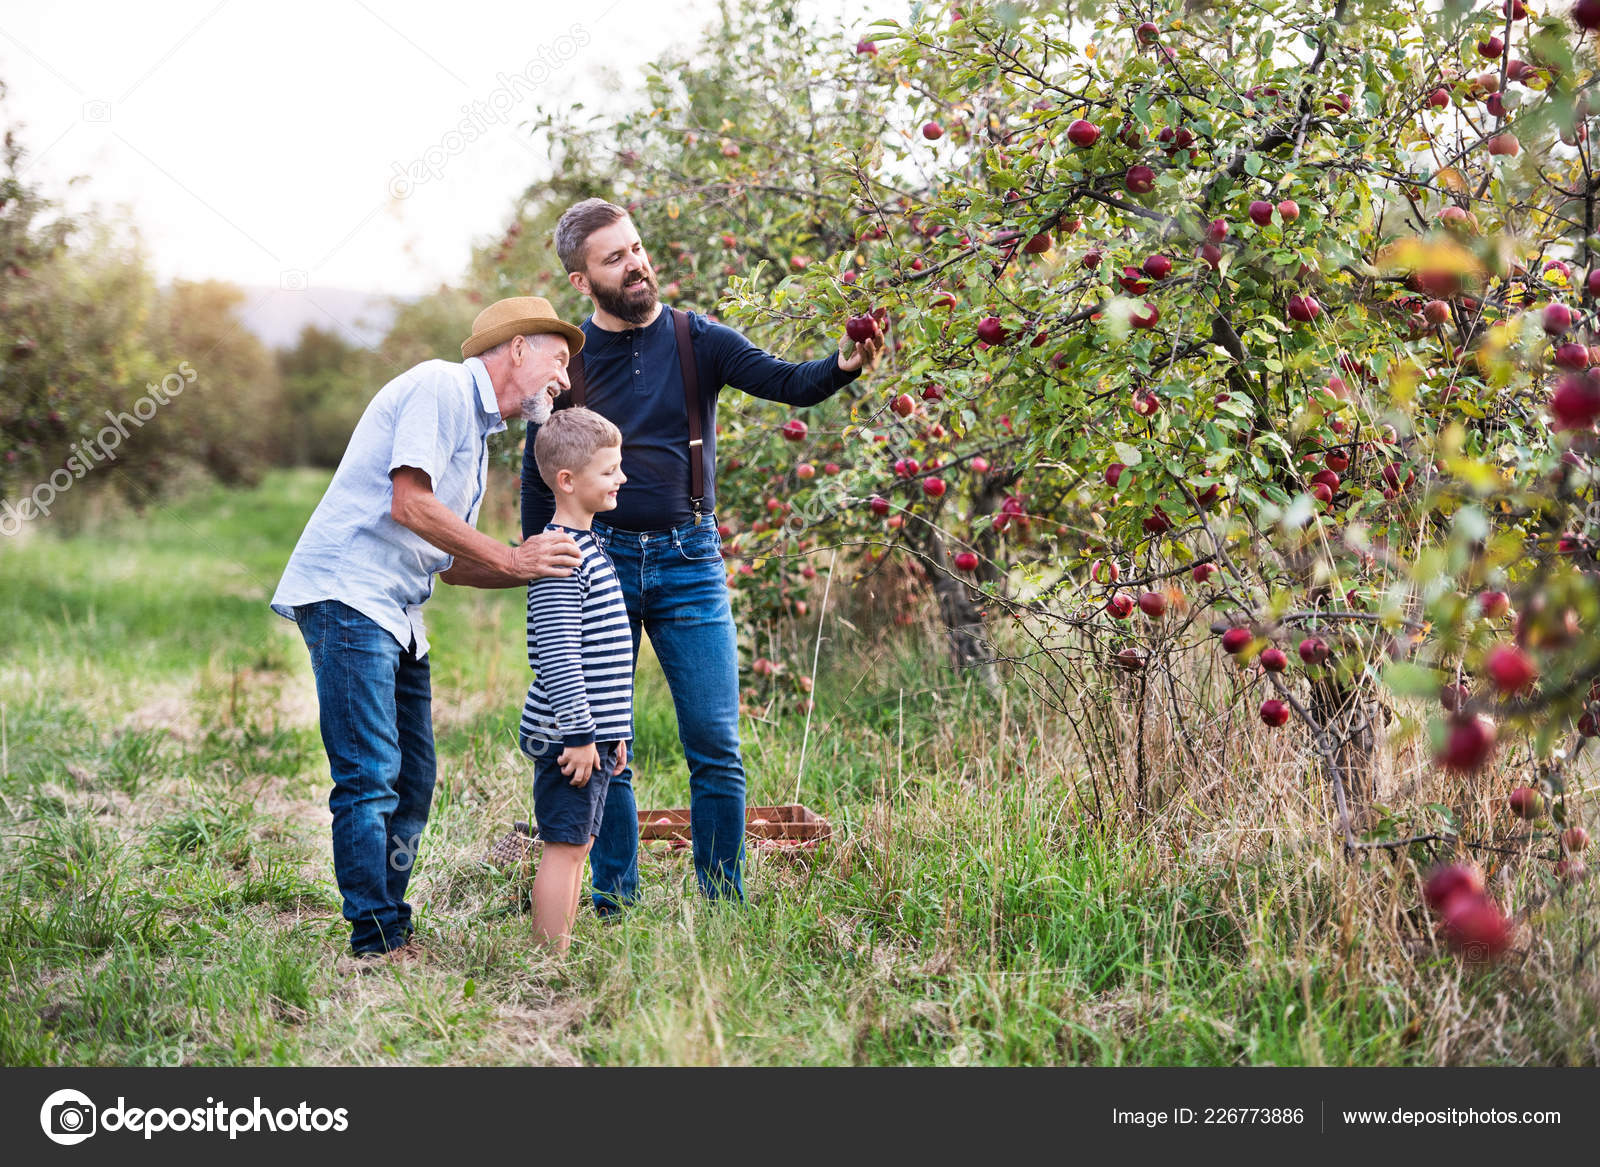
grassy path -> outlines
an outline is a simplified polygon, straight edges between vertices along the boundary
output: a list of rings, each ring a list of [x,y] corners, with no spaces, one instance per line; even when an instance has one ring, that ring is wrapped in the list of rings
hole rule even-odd
[[[520,904],[528,885],[481,862],[487,844],[528,809],[529,775],[511,736],[524,682],[520,597],[441,589],[429,606],[440,766],[434,809],[412,886],[430,956],[409,970],[353,976],[338,961],[347,934],[332,885],[325,772],[307,657],[294,629],[264,604],[324,478],[281,472],[250,493],[215,492],[100,532],[0,549],[0,1062],[7,1064],[514,1064],[1583,1063],[1600,1059],[1594,960],[1571,968],[1576,938],[1596,933],[1595,900],[1542,897],[1534,875],[1507,873],[1538,916],[1514,965],[1464,972],[1418,923],[1411,876],[1385,859],[1353,867],[1328,851],[1322,809],[1294,756],[1263,756],[1259,774],[1200,768],[1158,814],[1094,818],[1071,734],[1017,683],[998,708],[970,695],[914,633],[893,641],[830,626],[801,795],[843,829],[829,856],[813,866],[758,861],[749,881],[760,902],[744,912],[710,908],[688,893],[682,856],[646,856],[643,905],[618,927],[581,918],[572,958],[559,966],[535,952]],[[638,681],[641,804],[684,805],[687,788],[670,700],[649,658]],[[804,720],[792,713],[743,724],[752,801],[790,801]]]

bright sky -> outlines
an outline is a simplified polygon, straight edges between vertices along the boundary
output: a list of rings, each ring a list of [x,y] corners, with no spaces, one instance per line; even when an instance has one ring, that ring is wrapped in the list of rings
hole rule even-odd
[[[0,119],[21,131],[31,155],[26,177],[73,206],[126,206],[139,226],[160,278],[220,278],[246,285],[336,287],[388,294],[421,293],[462,273],[472,242],[499,234],[515,196],[546,172],[547,163],[520,125],[539,103],[583,101],[589,109],[627,99],[648,60],[670,45],[690,45],[715,10],[714,0],[609,0],[564,4],[477,0],[454,4],[360,0],[169,0],[156,4],[25,0],[0,9],[0,75],[10,91]],[[67,180],[86,179],[68,195]]]

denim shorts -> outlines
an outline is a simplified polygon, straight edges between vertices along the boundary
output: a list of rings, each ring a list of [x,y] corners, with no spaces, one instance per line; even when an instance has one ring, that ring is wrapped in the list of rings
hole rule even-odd
[[[562,772],[558,760],[565,746],[519,736],[521,748],[534,762],[534,812],[539,835],[545,841],[583,846],[599,833],[616,751],[616,742],[596,742],[602,764],[591,773],[590,781],[582,788],[571,786],[571,777]]]

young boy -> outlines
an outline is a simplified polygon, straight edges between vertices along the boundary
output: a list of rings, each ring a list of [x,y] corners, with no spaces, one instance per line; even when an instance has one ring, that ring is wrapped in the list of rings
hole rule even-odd
[[[535,937],[563,955],[568,949],[580,894],[583,867],[600,824],[611,774],[622,771],[631,734],[632,650],[630,627],[620,584],[610,560],[595,539],[590,525],[595,513],[616,508],[618,488],[627,480],[621,469],[621,435],[614,423],[585,407],[557,411],[538,431],[534,452],[540,476],[555,494],[555,514],[545,530],[564,530],[577,541],[584,559],[571,576],[534,579],[529,585],[526,630],[530,666],[536,671],[522,711],[519,742],[535,764],[535,814],[544,852],[533,886]]]

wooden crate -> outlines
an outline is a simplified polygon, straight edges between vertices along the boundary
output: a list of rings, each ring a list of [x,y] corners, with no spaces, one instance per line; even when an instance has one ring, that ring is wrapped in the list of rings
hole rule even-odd
[[[766,854],[813,853],[832,836],[831,824],[826,819],[800,804],[749,806],[746,811],[746,843],[748,848]],[[641,841],[666,841],[672,850],[686,850],[691,847],[690,816],[686,807],[658,810],[638,810],[638,817]]]

